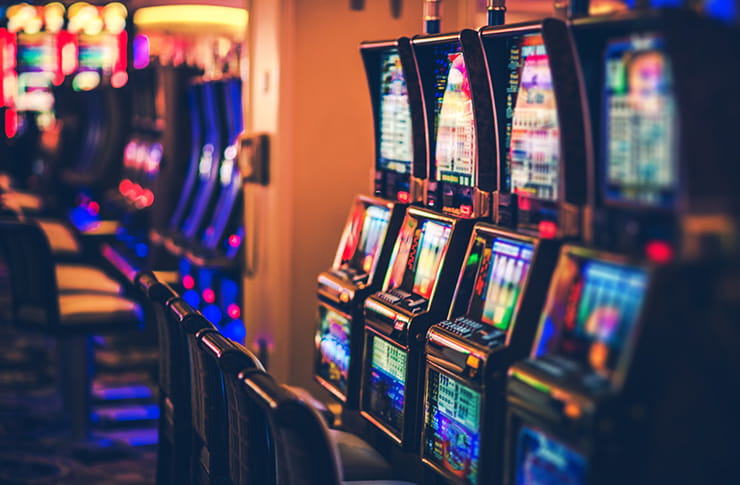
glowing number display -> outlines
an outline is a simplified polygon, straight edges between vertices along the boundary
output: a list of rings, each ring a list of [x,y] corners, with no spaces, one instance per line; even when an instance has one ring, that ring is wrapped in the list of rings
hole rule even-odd
[[[401,349],[377,336],[373,336],[371,341],[370,370],[368,390],[369,398],[369,410],[393,431],[400,433],[404,420],[403,411],[405,399],[405,385],[407,362],[407,354]]]

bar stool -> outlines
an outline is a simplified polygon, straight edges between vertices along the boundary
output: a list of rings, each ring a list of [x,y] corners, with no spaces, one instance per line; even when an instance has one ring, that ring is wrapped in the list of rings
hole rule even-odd
[[[86,291],[67,293],[60,292],[57,286],[54,262],[48,241],[42,230],[36,224],[13,221],[0,221],[0,248],[8,265],[11,290],[11,315],[14,323],[24,329],[39,331],[57,338],[59,359],[59,383],[65,411],[70,420],[73,438],[82,440],[88,438],[88,424],[90,412],[90,385],[93,362],[92,335],[141,329],[143,322],[143,312],[137,302],[118,295]]]

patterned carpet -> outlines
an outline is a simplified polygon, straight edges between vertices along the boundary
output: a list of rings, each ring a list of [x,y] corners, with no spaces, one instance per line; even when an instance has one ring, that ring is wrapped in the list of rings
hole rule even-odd
[[[69,485],[91,484],[108,485],[142,485],[155,483],[156,445],[132,446],[123,441],[99,440],[76,444],[67,438],[60,401],[55,389],[54,362],[54,342],[35,335],[25,335],[4,326],[0,331],[0,484],[22,484],[37,485],[46,484]],[[150,420],[146,423],[151,434],[155,421]]]

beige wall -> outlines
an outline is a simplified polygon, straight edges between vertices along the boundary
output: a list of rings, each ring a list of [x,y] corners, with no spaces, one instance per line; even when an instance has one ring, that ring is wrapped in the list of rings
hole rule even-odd
[[[248,345],[254,345],[254,339],[264,337],[271,341],[270,370],[279,380],[310,387],[316,306],[316,275],[331,263],[354,194],[370,192],[373,154],[373,133],[371,106],[358,45],[363,40],[379,40],[420,33],[422,0],[404,1],[401,19],[391,19],[389,1],[365,0],[365,11],[350,11],[348,0],[250,0],[249,50],[251,91],[247,105],[249,130],[269,132],[272,138],[271,181],[268,187],[249,187],[246,203],[248,231],[253,229],[247,266],[255,265],[254,274],[245,278],[245,318],[248,334]],[[446,0],[443,30],[448,31],[467,26],[459,19],[473,17],[467,6],[451,0]]]

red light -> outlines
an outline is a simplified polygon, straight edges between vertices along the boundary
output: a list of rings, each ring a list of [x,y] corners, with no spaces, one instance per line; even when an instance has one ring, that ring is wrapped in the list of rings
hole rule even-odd
[[[666,241],[655,240],[653,241],[649,241],[645,246],[645,253],[648,259],[653,262],[659,264],[666,264],[672,261],[675,255],[673,247]]]
[[[399,201],[403,203],[408,203],[410,200],[410,196],[409,192],[401,191],[402,192],[398,192],[397,196]]]
[[[531,210],[531,199],[527,198],[528,197],[519,196],[518,199],[518,208],[522,210],[528,211]]]
[[[185,275],[182,279],[182,283],[184,287],[184,288],[189,290],[194,288],[195,284],[195,283],[194,279],[192,275]]]
[[[461,205],[463,206],[460,206],[460,212],[463,217],[468,217],[472,215],[472,206],[465,205]]]
[[[240,318],[241,314],[241,310],[238,304],[233,303],[227,306],[227,313],[230,318],[232,319],[236,319]]]
[[[551,221],[540,221],[538,226],[540,237],[547,239],[551,239],[556,237],[557,233],[557,226],[555,222]]]
[[[241,238],[239,235],[234,234],[230,236],[229,235],[228,242],[229,246],[233,248],[237,248],[240,244],[241,242]]]
[[[215,301],[215,294],[214,290],[210,288],[207,288],[203,290],[202,294],[203,300],[207,303],[214,303]]]
[[[125,72],[117,72],[112,74],[110,80],[112,88],[120,88],[126,85],[128,78],[128,74]]]
[[[143,201],[144,205],[144,207],[148,207],[152,205],[154,201],[154,195],[152,191],[148,189],[145,189],[142,194]]]
[[[7,138],[13,138],[17,133],[18,126],[17,125],[17,121],[16,110],[8,108],[5,113],[5,134]]]
[[[88,205],[88,212],[92,215],[98,215],[100,212],[100,204],[95,201],[91,201]]]

